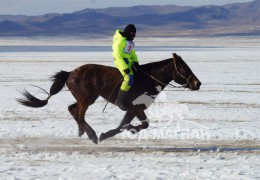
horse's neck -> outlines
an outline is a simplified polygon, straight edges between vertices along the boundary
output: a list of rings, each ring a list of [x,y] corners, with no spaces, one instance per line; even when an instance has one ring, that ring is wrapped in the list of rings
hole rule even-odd
[[[154,82],[157,83],[154,85],[159,85],[163,87],[164,89],[165,85],[163,85],[165,84],[169,84],[169,83],[172,79],[172,71],[174,70],[173,65],[172,59],[168,59],[158,62],[152,63],[148,65],[147,66],[147,73],[149,74],[160,81],[161,82]],[[162,81],[164,84],[162,84]]]

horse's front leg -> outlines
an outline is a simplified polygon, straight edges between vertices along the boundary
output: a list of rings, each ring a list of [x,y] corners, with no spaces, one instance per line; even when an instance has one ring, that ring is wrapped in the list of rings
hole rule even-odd
[[[143,110],[138,110],[136,113],[137,118],[141,121],[141,125],[136,126],[130,125],[127,130],[131,132],[132,134],[136,134],[137,133],[141,130],[143,129],[147,129],[149,125],[149,120],[148,120],[146,115]]]
[[[124,130],[128,130],[132,125],[130,124],[132,120],[133,120],[136,115],[136,111],[134,110],[131,110],[127,111],[120,125],[115,129],[113,129],[105,133],[101,133],[100,138],[99,137],[100,142],[108,138],[115,136],[115,135],[120,133],[124,131]]]

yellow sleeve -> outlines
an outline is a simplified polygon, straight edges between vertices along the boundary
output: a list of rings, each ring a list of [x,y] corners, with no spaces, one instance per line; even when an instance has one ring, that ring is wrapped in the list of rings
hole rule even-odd
[[[138,62],[138,58],[136,53],[134,49],[131,51],[131,56],[133,60],[133,62]]]
[[[128,66],[125,62],[123,58],[123,50],[126,44],[127,43],[122,40],[115,40],[115,42],[113,42],[113,47],[112,45],[113,51],[113,56],[117,64],[119,69],[124,70],[128,68]]]

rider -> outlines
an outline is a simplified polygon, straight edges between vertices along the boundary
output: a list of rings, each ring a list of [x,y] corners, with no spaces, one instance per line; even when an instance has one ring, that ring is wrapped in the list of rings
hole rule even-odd
[[[132,67],[138,68],[139,64],[138,62],[138,58],[134,49],[135,44],[133,41],[135,37],[136,31],[134,24],[128,24],[122,32],[120,29],[117,29],[113,38],[113,43],[112,47],[113,51],[114,63],[117,69],[119,70],[123,77],[123,81],[122,83],[116,100],[115,103],[119,108],[123,110],[127,110],[129,104],[126,103],[126,99],[129,91],[134,82],[134,76],[133,72]]]

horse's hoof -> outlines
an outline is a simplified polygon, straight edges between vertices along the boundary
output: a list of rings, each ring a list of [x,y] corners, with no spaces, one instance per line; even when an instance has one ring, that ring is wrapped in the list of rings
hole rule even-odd
[[[98,144],[98,138],[96,136],[89,139],[92,140],[93,143]]]
[[[99,140],[100,142],[106,139],[106,137],[104,133],[100,133],[102,134],[100,135]]]
[[[137,129],[133,128],[127,130],[129,131],[133,134],[137,134],[139,131]]]
[[[98,144],[98,139],[96,138],[97,139],[92,139],[92,142],[95,142],[93,143]]]
[[[80,137],[85,133],[84,130],[79,129],[78,132],[78,136]]]

